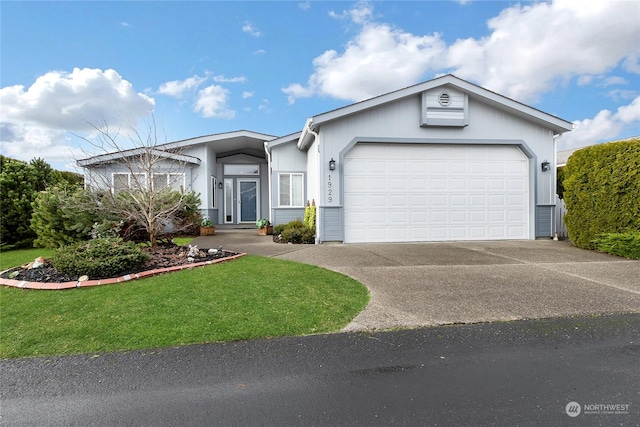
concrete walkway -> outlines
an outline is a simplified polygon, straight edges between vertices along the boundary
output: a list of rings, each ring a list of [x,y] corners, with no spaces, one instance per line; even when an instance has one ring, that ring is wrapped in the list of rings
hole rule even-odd
[[[273,243],[270,236],[258,236],[256,230],[220,230],[215,237],[198,237],[194,243],[204,248],[222,246],[226,249],[252,254],[291,260],[316,265],[348,275],[366,285],[371,295],[371,302],[344,330],[352,331],[493,321],[580,315],[640,312],[640,262],[576,248],[569,243],[549,240],[386,244],[360,244],[286,245]]]

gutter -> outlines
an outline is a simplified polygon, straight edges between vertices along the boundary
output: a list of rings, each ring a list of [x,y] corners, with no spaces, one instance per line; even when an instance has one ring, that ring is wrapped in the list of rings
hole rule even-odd
[[[303,150],[307,149],[312,142],[318,139],[318,134],[312,130],[313,118],[309,118],[306,122],[298,141],[297,146],[299,150]],[[313,139],[310,137],[313,136]]]

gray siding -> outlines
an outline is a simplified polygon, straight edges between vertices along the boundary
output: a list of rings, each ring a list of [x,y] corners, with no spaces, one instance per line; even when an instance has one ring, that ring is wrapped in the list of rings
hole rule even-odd
[[[553,230],[554,206],[536,206],[536,223],[535,232],[536,237],[553,237]]]
[[[322,225],[322,228],[320,237],[320,241],[344,241],[343,226],[343,209],[340,207],[320,207],[318,210],[319,221]]]
[[[292,221],[298,219],[302,220],[304,217],[304,208],[274,208],[272,211],[272,220],[273,225],[284,224]]]

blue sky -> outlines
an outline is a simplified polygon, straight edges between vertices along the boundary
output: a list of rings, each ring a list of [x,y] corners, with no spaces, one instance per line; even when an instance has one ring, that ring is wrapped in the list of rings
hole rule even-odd
[[[577,129],[559,139],[559,150],[640,135],[640,1],[601,1],[567,0],[543,2],[471,1],[372,1],[151,2],[1,2],[0,111],[0,153],[24,160],[40,156],[59,169],[73,170],[73,162],[95,149],[76,135],[92,140],[90,125],[105,122],[111,126],[148,120],[152,113],[162,130],[161,142],[242,129],[279,136],[299,131],[308,117],[367,98],[450,73],[575,123]]]

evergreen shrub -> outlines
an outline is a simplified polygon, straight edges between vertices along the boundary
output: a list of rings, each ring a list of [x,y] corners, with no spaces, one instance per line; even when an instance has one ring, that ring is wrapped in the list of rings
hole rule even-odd
[[[97,212],[97,206],[92,202],[91,195],[85,190],[76,187],[54,186],[37,194],[32,206],[31,228],[36,233],[37,237],[33,243],[37,247],[57,248],[69,244],[87,240],[91,237],[92,228],[101,221]]]
[[[119,238],[99,238],[63,247],[55,251],[51,260],[52,264],[59,271],[71,275],[86,275],[92,278],[103,278],[114,277],[126,273],[142,265],[150,257],[133,242],[126,242]]]
[[[595,239],[600,235],[607,233],[623,233],[640,231],[640,138],[590,146],[574,152],[568,161],[564,171],[564,200],[568,209],[564,219],[571,240],[576,246],[587,249],[596,249]]]
[[[593,241],[596,250],[614,255],[631,259],[640,259],[640,232],[630,232],[628,233],[608,233],[601,235]]]
[[[315,243],[315,230],[306,225],[302,220],[297,219],[284,225],[278,225],[274,227],[274,235],[279,236],[284,243],[297,243],[295,244],[305,243],[310,244]]]

